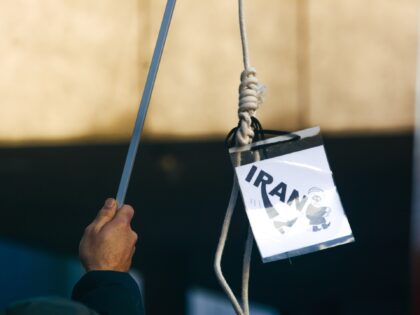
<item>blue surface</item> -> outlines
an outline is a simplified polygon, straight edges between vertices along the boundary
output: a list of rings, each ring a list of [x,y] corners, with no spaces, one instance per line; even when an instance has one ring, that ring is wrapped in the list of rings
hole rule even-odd
[[[74,284],[84,272],[76,258],[67,256],[60,256],[46,251],[35,249],[9,241],[0,240],[0,278],[1,282],[0,291],[0,309],[2,309],[11,302],[22,299],[37,296],[51,295],[68,297]]]

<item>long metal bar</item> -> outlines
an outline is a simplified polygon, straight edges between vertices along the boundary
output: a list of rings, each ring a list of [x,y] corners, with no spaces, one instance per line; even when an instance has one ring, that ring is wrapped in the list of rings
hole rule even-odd
[[[164,47],[166,40],[172,17],[176,2],[176,0],[168,0],[166,6],[156,44],[151,63],[148,74],[139,108],[127,155],[125,163],[116,198],[119,208],[124,204],[125,198],[134,164],[139,143],[152,93],[159,66]]]
[[[418,193],[420,186],[420,18],[419,14],[417,24],[417,58],[416,81],[415,119],[414,145],[413,156],[413,163],[412,198],[411,231],[411,297],[410,314],[415,315],[420,315],[420,197]],[[418,13],[420,13],[420,7],[417,7]]]
[[[418,15],[417,34],[417,58],[416,81],[415,119],[414,145],[413,156],[413,165],[412,198],[411,231],[411,296],[410,315],[420,315],[420,195],[418,194],[420,186],[420,20]],[[420,7],[417,7],[418,13],[420,13]]]

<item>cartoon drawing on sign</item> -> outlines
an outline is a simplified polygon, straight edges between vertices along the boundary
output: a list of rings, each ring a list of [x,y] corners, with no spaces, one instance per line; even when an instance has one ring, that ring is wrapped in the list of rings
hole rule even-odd
[[[299,192],[295,189],[293,189],[287,199],[288,185],[284,182],[280,182],[275,185],[272,185],[274,180],[273,176],[261,169],[257,172],[258,168],[254,165],[253,165],[246,176],[245,181],[249,182],[255,187],[260,188],[262,203],[269,219],[272,219],[274,227],[282,234],[286,233],[287,229],[291,229],[299,218],[303,215],[303,209],[307,200],[307,196],[300,197]],[[256,201],[252,199],[249,202],[255,206]],[[252,183],[255,174],[259,174],[256,177],[254,182]],[[273,204],[269,196],[275,200]],[[257,203],[261,206],[259,202]]]
[[[296,217],[295,219],[283,222],[284,221],[280,221],[274,220],[273,222],[274,226],[279,232],[283,234],[286,232],[285,227],[290,228],[294,225],[298,218]]]
[[[321,188],[313,187],[308,191],[309,203],[306,210],[306,216],[309,220],[309,223],[312,227],[312,231],[315,232],[321,231],[323,229],[327,229],[331,224],[331,222],[327,222],[326,217],[331,213],[331,208],[323,206],[324,198],[324,192]]]

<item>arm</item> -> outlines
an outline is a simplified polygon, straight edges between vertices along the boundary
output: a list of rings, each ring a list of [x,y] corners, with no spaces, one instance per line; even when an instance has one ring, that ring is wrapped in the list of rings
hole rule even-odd
[[[138,235],[132,230],[130,225],[134,212],[132,207],[125,205],[118,210],[114,199],[108,199],[93,222],[87,227],[79,245],[79,253],[81,261],[87,272],[75,286],[71,297],[76,301],[80,302],[102,314],[113,315],[144,315],[139,288],[133,278],[128,274]]]

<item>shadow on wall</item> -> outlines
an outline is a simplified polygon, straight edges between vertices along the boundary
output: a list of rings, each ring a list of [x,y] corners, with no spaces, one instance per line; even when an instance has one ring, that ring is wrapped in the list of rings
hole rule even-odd
[[[250,298],[259,303],[272,306],[286,315],[408,314],[409,285],[408,280],[409,230],[411,195],[412,134],[386,136],[358,136],[337,137],[325,136],[325,147],[340,195],[357,241],[350,245],[296,258],[292,262],[284,261],[261,264],[257,249],[254,253],[251,277]],[[194,286],[221,293],[213,272],[212,264],[232,180],[232,169],[223,141],[205,142],[143,142],[130,185],[127,200],[137,210],[132,226],[140,235],[138,251],[132,264],[141,270],[145,281],[145,303],[148,314],[186,314],[186,291]],[[38,147],[8,149],[0,148],[0,188],[2,204],[1,236],[41,248],[46,248],[75,257],[77,253],[77,245],[84,228],[93,219],[105,197],[115,195],[127,149],[127,144],[113,145]],[[39,295],[51,292],[66,295],[76,278],[55,278],[60,273],[67,274],[65,258],[34,252],[34,258],[20,253],[19,248],[1,246],[0,278],[5,291],[10,286],[10,292],[1,292],[2,302],[23,296],[10,296],[14,293],[27,291],[27,295]],[[228,276],[235,293],[240,289],[240,268],[247,225],[241,207],[238,207],[233,219],[223,263],[224,273]],[[20,283],[26,279],[31,280],[31,285]],[[165,303],[160,302],[165,295]]]

